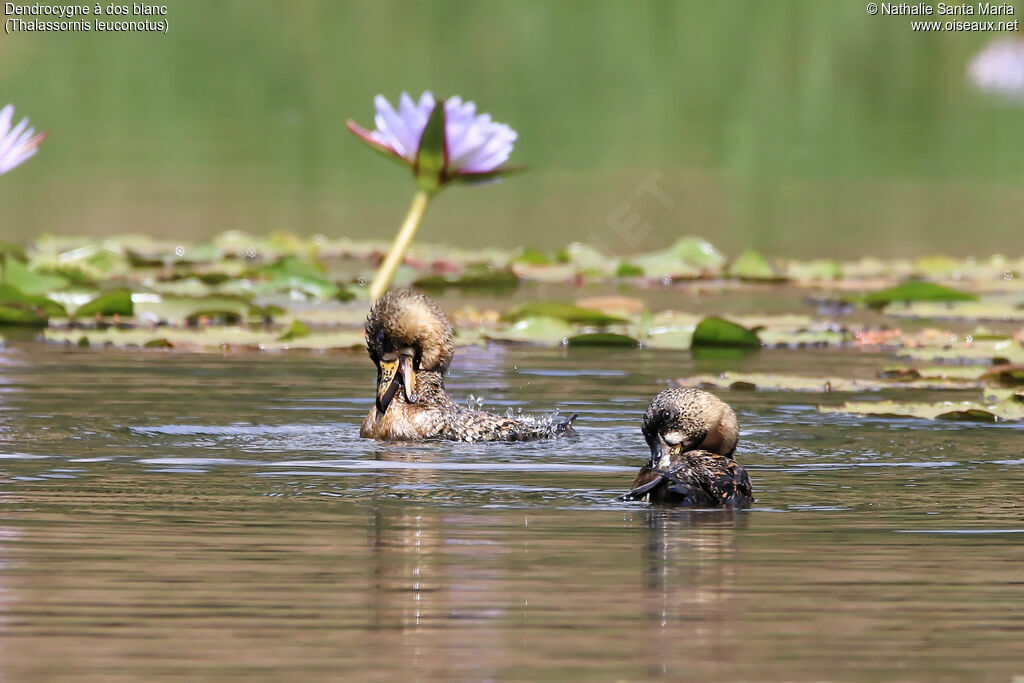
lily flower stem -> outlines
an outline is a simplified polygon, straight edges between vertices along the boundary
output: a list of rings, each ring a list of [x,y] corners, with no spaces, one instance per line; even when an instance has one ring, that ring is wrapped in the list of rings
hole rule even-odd
[[[374,302],[382,296],[388,289],[400,264],[418,229],[430,200],[431,196],[427,191],[417,190],[407,215],[387,255],[381,265],[370,287],[370,301]]]

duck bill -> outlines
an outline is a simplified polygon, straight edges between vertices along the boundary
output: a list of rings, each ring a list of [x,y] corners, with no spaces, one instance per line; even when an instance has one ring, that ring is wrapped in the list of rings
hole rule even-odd
[[[415,392],[416,376],[411,357],[401,354],[396,360],[381,360],[379,364],[376,405],[380,414],[385,413],[399,389],[402,388],[407,403],[415,403],[417,399]]]
[[[663,460],[665,460],[664,466],[667,466],[668,455],[670,448],[663,438],[659,436],[649,442],[651,455],[650,466],[653,470],[663,467]]]

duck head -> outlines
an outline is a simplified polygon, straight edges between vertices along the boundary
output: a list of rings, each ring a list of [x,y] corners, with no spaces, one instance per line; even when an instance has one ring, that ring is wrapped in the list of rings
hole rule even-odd
[[[735,414],[728,405],[713,395],[697,389],[685,388],[673,388],[661,392],[653,399],[644,416],[642,430],[651,452],[650,467],[660,469],[670,467],[672,456],[686,451],[700,449],[731,457],[738,441],[738,426]]]
[[[376,402],[378,413],[383,416],[400,388],[403,392],[405,401],[411,404],[418,402],[416,389],[417,373],[427,371],[444,375],[452,359],[454,348],[452,328],[438,305],[428,297],[412,290],[400,289],[387,292],[373,305],[366,322],[365,333],[368,353],[378,368]]]

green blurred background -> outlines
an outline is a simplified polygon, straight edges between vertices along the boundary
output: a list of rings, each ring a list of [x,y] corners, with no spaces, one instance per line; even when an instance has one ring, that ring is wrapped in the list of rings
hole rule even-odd
[[[23,241],[45,232],[99,235],[135,232],[197,240],[227,229],[391,238],[414,189],[406,172],[363,147],[343,126],[347,117],[373,127],[372,96],[382,92],[393,101],[402,90],[463,95],[521,133],[511,161],[530,164],[531,172],[488,187],[447,189],[430,209],[419,240],[475,246],[558,246],[584,240],[620,254],[659,248],[681,234],[700,234],[730,254],[751,246],[781,257],[1020,253],[1024,210],[1024,111],[976,93],[964,77],[969,58],[1002,33],[912,33],[908,17],[869,16],[861,0],[725,0],[683,1],[487,0],[412,2],[306,0],[171,0],[168,33],[6,34],[0,40],[0,92],[50,138],[35,158],[0,180],[4,238]],[[636,191],[649,178],[657,182],[671,202]]]

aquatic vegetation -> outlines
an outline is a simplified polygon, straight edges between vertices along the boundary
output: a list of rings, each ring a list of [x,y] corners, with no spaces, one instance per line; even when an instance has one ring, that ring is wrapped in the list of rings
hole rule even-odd
[[[876,401],[847,402],[837,406],[820,406],[819,411],[823,413],[844,413],[885,417],[906,417],[913,418],[970,421],[995,422],[1024,420],[1024,398],[1015,395],[1005,399],[991,402],[975,401],[947,401],[928,403],[900,402],[888,400]]]

